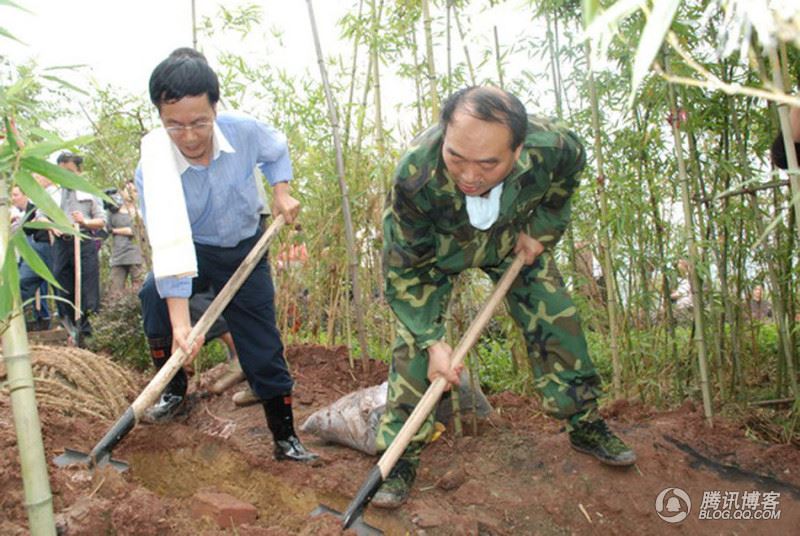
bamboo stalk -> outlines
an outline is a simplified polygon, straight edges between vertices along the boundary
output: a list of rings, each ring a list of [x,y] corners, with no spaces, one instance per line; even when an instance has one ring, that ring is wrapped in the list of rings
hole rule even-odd
[[[785,316],[784,301],[782,298],[779,271],[775,257],[775,253],[770,247],[767,264],[767,273],[772,291],[772,305],[780,339],[780,347],[786,364],[792,363],[793,359],[793,354],[788,342],[785,332],[788,328]],[[754,192],[749,197],[757,232],[763,236],[766,227],[760,215],[757,196]],[[755,330],[755,323],[751,320],[751,328],[752,346],[757,353]],[[797,393],[796,382],[793,386],[793,392]]]
[[[358,28],[353,37],[353,57],[350,72],[350,80],[345,118],[345,122],[343,140],[346,149],[349,145],[350,135],[350,129],[352,114],[352,107],[356,81],[356,75],[358,63],[358,54],[360,41],[362,37],[362,34]],[[359,0],[357,17],[357,21],[360,23],[362,15],[363,4],[363,0]]]
[[[429,0],[422,0],[423,22],[426,46],[427,70],[431,103],[431,118],[432,122],[436,122],[439,115],[439,105],[438,90],[436,80],[436,74],[434,62],[433,37],[432,36],[430,11],[429,4]]]
[[[503,70],[502,61],[502,56],[500,51],[500,47],[498,31],[496,24],[493,27],[493,33],[495,49],[495,57],[496,67],[498,74],[498,78],[499,86],[502,90],[505,87],[504,82]],[[490,4],[493,8],[496,3],[496,0],[491,0]]]
[[[779,189],[789,185],[789,179],[779,180],[769,181],[752,185],[745,186],[736,190],[726,191],[722,193],[704,197],[695,195],[693,201],[701,203],[707,203],[712,201],[723,200],[727,199],[731,197],[746,195],[760,191],[765,190]],[[743,181],[746,183],[749,181]]]
[[[452,93],[452,64],[451,41],[451,24],[452,4],[452,0],[446,0],[446,56],[447,74],[445,90],[448,95]]]
[[[373,56],[370,52],[367,67],[365,73],[364,87],[359,105],[357,118],[356,131],[356,137],[354,146],[355,154],[355,162],[351,169],[353,170],[353,175],[357,177],[361,175],[362,153],[362,148],[364,137],[364,126],[368,99],[370,90],[372,86],[372,76],[373,70],[372,66]]]
[[[332,295],[328,302],[328,312],[326,329],[327,339],[327,344],[334,345],[336,337],[335,331],[336,317],[341,290],[338,274],[334,271],[331,277],[331,285]],[[351,367],[353,366],[352,356],[348,353]]]
[[[557,16],[553,21],[553,27],[554,45],[555,55],[557,59],[555,67],[558,79],[562,82],[560,85],[563,93],[563,77],[561,73],[561,54],[559,34],[559,19]],[[565,99],[564,103],[569,117],[573,117],[573,112],[571,108],[570,99]]]
[[[719,257],[717,262],[720,275],[720,283],[721,295],[724,308],[724,315],[720,323],[720,327],[719,331],[721,335],[725,333],[725,318],[733,328],[736,324],[736,316],[734,310],[734,301],[730,294],[729,287],[730,283],[729,276],[729,237],[730,233],[727,224],[723,228],[721,251],[716,248]],[[734,378],[738,373],[740,357],[739,341],[736,330],[731,329],[730,346],[731,385],[735,384]],[[724,395],[725,391],[721,385],[720,391]],[[733,397],[733,391],[729,394]]]
[[[373,68],[372,63],[373,59],[372,54],[370,54],[365,76],[364,86],[361,98],[358,118],[357,123],[357,130],[355,147],[357,148],[357,156],[360,158],[362,152],[361,147],[364,137],[364,124],[369,94],[372,87]]]
[[[687,245],[689,253],[688,274],[692,298],[695,333],[695,344],[700,375],[700,385],[702,394],[705,420],[709,426],[713,426],[713,414],[708,377],[706,354],[706,345],[704,337],[704,322],[699,280],[696,269],[699,254],[695,238],[694,220],[690,201],[689,182],[683,155],[674,90],[671,83],[668,87],[669,105],[672,117],[676,119],[671,122],[671,127],[680,180],[681,194]],[[666,73],[670,73],[669,61],[665,58],[664,67]]]
[[[793,398],[786,398],[767,400],[756,401],[752,401],[747,404],[750,406],[761,406],[780,405],[789,404],[793,403],[795,399]]]
[[[750,168],[747,164],[747,155],[737,111],[734,107],[730,115],[733,138],[736,148],[736,153],[743,175],[744,182],[749,182],[751,178]],[[734,356],[733,366],[734,368],[731,384],[733,392],[743,379],[742,373],[741,358],[737,352]],[[736,340],[737,350],[739,343],[739,329],[735,329],[739,326],[739,315],[731,319],[733,323],[732,335]],[[760,221],[760,215],[757,210],[753,210],[753,218]],[[755,207],[757,202],[757,198],[751,198]],[[748,193],[754,194],[755,189]],[[768,264],[772,262],[768,258]],[[741,294],[737,292],[737,296]]]
[[[375,0],[373,0],[372,19],[372,38],[370,50],[372,70],[372,80],[374,92],[375,120],[375,133],[378,146],[378,152],[381,165],[384,163],[386,155],[384,129],[382,115],[382,102],[380,78],[380,63],[376,41],[378,36],[383,4],[383,0],[375,10]],[[387,186],[386,181],[381,181],[380,198],[385,197]]]
[[[713,300],[709,300],[709,308],[705,304],[705,296],[703,292],[703,281],[698,278],[701,285],[698,290],[698,294],[702,301],[702,310],[706,311],[709,317],[708,322],[703,324],[712,326],[710,333],[713,342],[710,350],[712,354],[719,398],[724,400],[726,396],[724,388],[725,384],[723,377],[722,354],[724,342],[722,335],[723,331],[721,325],[724,319],[718,308],[714,306]],[[696,208],[697,216],[694,221],[699,228],[698,235],[705,238],[701,243],[708,244],[708,247],[698,247],[700,256],[695,266],[701,265],[706,266],[710,265],[709,249],[717,260],[718,270],[721,270],[718,251],[714,246],[717,242],[715,229],[718,218],[714,212],[711,204],[689,204]],[[706,196],[706,174],[703,169],[700,157],[696,144],[696,137],[691,125],[688,122],[685,128],[687,136],[689,159],[689,163],[692,171],[686,174],[689,181],[689,189],[697,191],[701,196]],[[709,292],[713,291],[716,285],[716,279],[712,279],[708,282]],[[685,88],[680,88],[681,101],[686,103]],[[718,181],[719,173],[713,173],[714,185]],[[717,157],[718,162],[722,157],[721,153]],[[708,337],[708,331],[702,335]],[[703,207],[708,212],[703,214]],[[725,136],[719,136],[723,141]]]
[[[421,77],[422,71],[420,67],[417,63],[418,44],[415,30],[413,26],[409,26],[408,33],[410,34],[411,48],[414,65],[415,103],[415,107],[417,119],[416,131],[421,131],[427,126],[427,122],[423,117],[423,108],[425,104],[423,96]]]
[[[782,287],[780,282],[783,277],[779,256],[779,234],[775,233],[775,243],[768,249],[767,264],[767,273],[772,290],[772,306],[778,329],[779,343],[784,359],[779,359],[777,365],[778,370],[777,391],[783,393],[783,383],[785,363],[793,359],[793,351],[788,341],[786,333],[789,328],[783,305],[785,301],[781,295]],[[766,225],[763,220],[757,195],[754,191],[748,197],[758,235],[763,237],[766,232]],[[771,112],[769,115],[771,131],[779,130],[780,126],[776,104],[779,100],[772,101],[768,100],[768,106]],[[754,351],[755,363],[760,361],[756,332],[758,327],[750,318],[750,326],[751,344]],[[762,54],[754,54],[754,58],[760,78],[766,81],[768,69]],[[776,206],[776,214],[780,210],[779,203],[780,196],[778,191],[773,189],[773,199]],[[740,158],[746,159],[746,154],[742,151]],[[800,100],[795,104],[800,106]]]
[[[365,332],[361,290],[358,275],[358,255],[356,249],[349,198],[348,188],[345,178],[345,172],[339,132],[338,118],[331,89],[329,84],[325,65],[313,10],[312,0],[307,0],[308,12],[323,85],[332,129],[336,154],[336,164],[338,179],[342,196],[342,209],[345,225],[345,234],[347,243],[351,285],[359,341],[361,353],[362,369],[365,375],[369,372],[371,366]]]
[[[598,189],[600,201],[600,212],[602,224],[600,233],[603,246],[603,259],[602,268],[606,283],[606,305],[609,318],[610,340],[613,374],[612,385],[614,396],[618,397],[622,395],[622,369],[620,361],[617,330],[618,326],[616,292],[616,283],[612,260],[612,246],[607,223],[609,219],[607,202],[604,184],[605,176],[597,94],[593,74],[589,63],[588,74],[588,80],[590,92],[592,124],[594,135],[594,148],[597,171],[600,182]],[[587,46],[587,62],[591,61],[591,53]]]
[[[499,38],[498,33],[497,26],[494,26],[493,29],[495,49],[495,58],[496,66],[498,74],[498,80],[499,86],[502,90],[505,86],[504,82],[502,61],[501,57],[500,48]]]
[[[792,395],[800,401],[800,387],[798,387],[794,364],[794,347],[786,311],[788,308],[783,305],[790,300],[781,298],[786,294],[784,288],[781,284],[781,280],[786,278],[781,275],[780,259],[775,259],[775,263],[770,272],[773,295],[773,309],[778,328],[784,355],[784,365]],[[786,150],[787,162],[791,195],[798,235],[800,235],[800,181],[800,168],[798,164],[798,156],[795,151],[788,111],[786,105],[778,105],[777,110],[779,118],[780,128]],[[782,91],[784,87],[784,79],[780,63],[776,51],[772,50],[769,54],[770,61],[772,68],[773,83],[778,90]],[[774,198],[777,202],[779,192],[773,191]],[[763,229],[759,232],[763,237]],[[786,259],[790,264],[792,259]]]
[[[800,166],[798,166],[798,156],[795,152],[794,148],[795,144],[793,139],[789,116],[789,111],[786,105],[779,105],[778,110],[783,141],[786,149],[787,163],[787,172],[789,176],[792,196],[792,204],[795,214],[795,219],[798,236],[800,236]],[[780,92],[784,91],[783,77],[781,71],[781,65],[778,59],[777,53],[774,49],[769,53],[770,61],[772,65],[773,84]]]
[[[789,334],[790,327],[786,312],[784,292],[781,282],[782,277],[779,259],[775,259],[777,247],[773,247],[771,253],[767,271],[770,283],[774,316],[778,328],[779,340],[784,360],[778,363],[779,368],[785,368],[793,395],[798,397],[798,388],[794,368],[794,355]],[[758,233],[763,236],[765,230],[765,225],[759,217],[756,221]],[[752,206],[757,207],[757,199],[754,194],[751,198]],[[779,381],[779,392],[781,389],[781,381]],[[757,208],[753,209],[757,212]]]
[[[476,83],[476,79],[474,69],[469,51],[458,13],[457,9],[453,5],[453,16],[456,22],[457,28],[462,45],[470,77],[470,84],[474,86]]]
[[[197,49],[197,34],[196,15],[196,11],[195,0],[191,0],[191,10],[192,32],[192,45],[194,49]]]
[[[733,263],[736,276],[735,287],[735,296],[741,296],[744,285],[743,281],[746,274],[745,264],[746,248],[733,248]],[[735,316],[732,327],[733,333],[739,340],[740,349],[744,349],[745,345],[744,338],[745,334],[742,326],[743,320],[740,308],[738,306],[735,311]],[[743,244],[745,233],[745,221],[743,217],[739,221],[737,232],[736,244]],[[743,381],[743,358],[734,364],[735,369],[735,377]],[[731,384],[731,392],[735,394],[740,386]]]
[[[556,114],[559,119],[563,119],[562,104],[562,98],[560,84],[561,80],[556,70],[557,66],[557,52],[555,51],[554,38],[551,23],[551,19],[549,11],[547,9],[543,9],[547,30],[547,42],[550,59],[551,76],[553,77],[553,88],[556,105]]]
[[[20,298],[18,285],[12,292],[12,306],[7,326],[2,335],[2,350],[16,434],[27,514],[31,535],[56,535],[52,494],[50,488],[40,422],[35,395],[34,383],[25,323]],[[0,172],[0,257],[0,266],[5,266],[6,255],[14,255],[13,247],[10,243],[10,220],[8,206],[8,187],[6,175]],[[19,165],[18,159],[14,168]]]
[[[460,274],[456,278],[451,292],[451,296],[456,296],[460,298],[450,299],[444,316],[445,317],[446,333],[447,340],[455,340],[454,331],[463,332],[463,304],[460,297],[459,286],[463,284],[465,274]],[[463,434],[463,429],[461,417],[461,409],[457,389],[453,389],[450,402],[452,411],[454,430],[454,435],[460,438]]]

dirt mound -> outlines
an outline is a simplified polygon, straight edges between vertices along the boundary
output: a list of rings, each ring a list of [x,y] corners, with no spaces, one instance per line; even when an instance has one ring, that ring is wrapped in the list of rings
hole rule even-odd
[[[497,414],[477,422],[476,434],[467,423],[464,437],[455,437],[451,427],[424,451],[419,474],[409,502],[402,509],[388,513],[369,507],[365,520],[389,534],[665,534],[679,531],[694,534],[790,534],[800,524],[800,452],[796,447],[748,440],[743,422],[716,419],[713,429],[706,426],[701,412],[690,402],[675,411],[659,412],[632,401],[618,401],[602,409],[612,426],[636,451],[640,461],[630,470],[608,467],[570,449],[562,423],[544,417],[536,398],[504,393],[490,397]],[[273,461],[271,440],[261,407],[237,408],[229,399],[235,388],[220,396],[208,395],[204,389],[226,369],[222,365],[191,384],[194,392],[186,413],[167,425],[139,425],[120,443],[113,455],[132,464],[127,473],[50,468],[54,505],[64,534],[231,534],[210,518],[197,515],[198,495],[211,492],[230,496],[256,510],[258,518],[236,527],[239,535],[339,534],[337,521],[329,516],[311,518],[309,514],[320,503],[343,512],[377,459],[305,436],[304,442],[323,457],[315,467]],[[309,345],[287,348],[287,357],[295,379],[296,421],[353,390],[385,380],[387,365],[376,363],[365,380],[359,367],[350,370],[347,349]],[[58,455],[65,446],[87,450],[107,432],[108,420],[70,413],[46,404],[40,407],[47,457]],[[0,522],[0,534],[24,534],[27,522],[16,455],[0,458],[0,504],[6,520]],[[700,520],[699,511],[710,511],[715,496],[720,498],[717,511],[744,508],[743,498],[756,494],[778,498],[779,519]],[[691,499],[691,513],[677,525],[660,519],[656,499],[677,488]],[[0,444],[8,454],[16,450],[7,395],[0,395]]]

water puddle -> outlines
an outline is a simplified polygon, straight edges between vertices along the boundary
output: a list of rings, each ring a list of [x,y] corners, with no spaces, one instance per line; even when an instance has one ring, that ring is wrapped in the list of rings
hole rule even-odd
[[[321,496],[285,481],[250,465],[239,455],[213,442],[190,448],[178,448],[164,451],[131,453],[129,457],[132,480],[159,495],[179,499],[186,499],[203,489],[212,489],[217,492],[226,493],[254,505],[259,511],[258,525],[267,527],[279,525],[291,531],[298,531],[309,522],[311,512],[321,504],[342,512],[346,509],[351,498],[343,496]],[[366,522],[384,531],[386,535],[409,534],[411,527],[395,516],[369,507]]]

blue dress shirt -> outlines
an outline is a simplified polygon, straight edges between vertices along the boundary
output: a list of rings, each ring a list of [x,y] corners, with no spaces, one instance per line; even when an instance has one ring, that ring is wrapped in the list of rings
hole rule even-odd
[[[185,201],[194,243],[223,247],[232,247],[256,233],[263,203],[254,175],[257,166],[272,186],[292,179],[292,168],[285,135],[267,125],[243,114],[226,112],[218,114],[214,125],[212,158],[208,166],[190,164],[173,144],[179,166]],[[192,277],[159,277],[155,283],[161,298],[187,298],[191,296]],[[135,184],[138,191],[143,219],[147,226],[147,212],[144,200],[143,178],[140,161],[136,171]]]

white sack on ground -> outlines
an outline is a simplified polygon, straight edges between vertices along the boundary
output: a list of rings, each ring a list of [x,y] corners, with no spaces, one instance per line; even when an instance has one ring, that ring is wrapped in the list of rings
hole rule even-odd
[[[388,385],[386,381],[381,384],[359,390],[344,396],[328,406],[319,410],[308,417],[301,426],[301,431],[311,434],[330,442],[340,444],[371,455],[376,454],[375,439],[379,422],[385,410]],[[459,389],[460,403],[463,412],[474,411],[480,417],[486,417],[491,413],[492,407],[477,384],[474,392],[471,386],[468,373],[464,370],[461,375],[461,385]],[[436,419],[440,422],[447,423],[452,415],[452,405],[449,397],[437,406]]]

